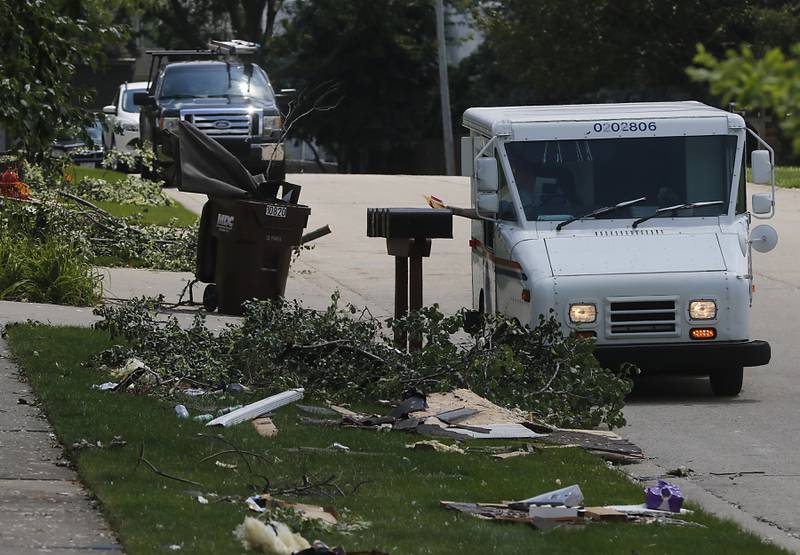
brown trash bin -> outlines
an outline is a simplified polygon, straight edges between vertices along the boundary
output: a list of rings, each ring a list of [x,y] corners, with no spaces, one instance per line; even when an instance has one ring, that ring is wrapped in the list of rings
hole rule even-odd
[[[204,304],[216,305],[222,314],[239,315],[243,313],[242,302],[252,299],[276,299],[284,294],[293,247],[300,245],[302,235],[310,213],[310,208],[304,205],[256,200],[211,198],[204,208],[200,227],[212,240],[200,241],[199,248],[206,251],[198,257],[198,278],[210,278],[211,268],[214,268],[213,293],[204,295]],[[209,252],[208,246],[213,244],[216,252]]]

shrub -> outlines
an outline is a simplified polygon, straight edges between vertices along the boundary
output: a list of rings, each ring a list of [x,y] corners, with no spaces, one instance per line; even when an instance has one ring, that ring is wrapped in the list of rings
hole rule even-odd
[[[390,327],[424,335],[425,348],[411,353],[395,349],[381,322],[350,305],[341,310],[336,295],[327,311],[309,310],[296,301],[258,301],[248,302],[242,324],[230,325],[216,336],[206,328],[203,316],[198,315],[189,329],[182,329],[174,317],[162,319],[156,315],[157,300],[140,299],[115,307],[107,306],[94,311],[105,318],[97,326],[127,340],[126,346],[101,353],[95,365],[117,366],[133,355],[165,378],[187,378],[211,385],[238,381],[250,386],[278,390],[303,386],[315,396],[336,400],[359,401],[400,396],[407,390],[420,390],[426,393],[468,387],[497,403],[530,411],[552,424],[575,427],[620,426],[625,423],[622,411],[624,397],[631,390],[630,367],[617,373],[601,368],[592,354],[593,343],[573,336],[564,337],[555,319],[544,319],[532,330],[501,316],[487,319],[479,332],[469,335],[464,330],[464,311],[446,317],[433,305],[407,318],[389,321]]]
[[[84,177],[70,190],[76,195],[97,201],[106,201],[147,206],[172,206],[175,202],[164,194],[160,183],[144,179],[136,175],[127,175],[124,179],[112,183],[101,178]]]
[[[96,304],[101,299],[101,276],[82,255],[79,247],[63,239],[52,237],[37,239],[19,234],[3,233],[0,237],[0,300],[39,302],[83,306]]]

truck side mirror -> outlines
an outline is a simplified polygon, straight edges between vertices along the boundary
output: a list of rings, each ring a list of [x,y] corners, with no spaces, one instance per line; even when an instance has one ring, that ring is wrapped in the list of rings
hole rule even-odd
[[[493,215],[498,213],[500,209],[499,195],[496,193],[479,193],[476,198],[476,207],[479,212],[491,213]]]
[[[752,178],[752,182],[756,184],[767,185],[772,184],[772,164],[769,151],[765,150],[754,150],[751,155]]]
[[[482,157],[477,160],[476,169],[476,184],[478,192],[493,193],[497,193],[498,189],[499,178],[496,158],[492,157]]]
[[[154,106],[155,102],[154,98],[150,96],[147,92],[135,92],[133,96],[133,101],[134,105],[141,106]]]
[[[765,253],[774,249],[778,242],[778,235],[775,229],[768,225],[759,225],[752,229],[750,236],[750,241],[752,248],[758,252]]]
[[[112,115],[116,115],[116,106],[112,105],[105,105],[102,110],[104,114]]]
[[[761,215],[770,213],[772,209],[773,203],[771,195],[767,193],[756,193],[752,195],[751,205],[752,205],[752,213]]]

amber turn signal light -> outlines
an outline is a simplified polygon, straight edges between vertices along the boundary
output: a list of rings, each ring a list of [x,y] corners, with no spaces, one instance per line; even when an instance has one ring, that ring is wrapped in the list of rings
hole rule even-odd
[[[690,338],[697,340],[705,340],[714,339],[716,336],[716,332],[715,328],[693,328],[690,332]]]

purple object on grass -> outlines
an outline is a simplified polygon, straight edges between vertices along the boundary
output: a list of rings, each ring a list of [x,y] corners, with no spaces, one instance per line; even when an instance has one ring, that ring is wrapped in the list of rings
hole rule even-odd
[[[645,488],[645,503],[648,509],[655,510],[662,510],[679,513],[684,499],[682,492],[678,486],[669,482],[660,479],[656,485]]]

